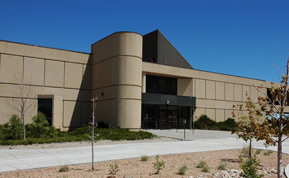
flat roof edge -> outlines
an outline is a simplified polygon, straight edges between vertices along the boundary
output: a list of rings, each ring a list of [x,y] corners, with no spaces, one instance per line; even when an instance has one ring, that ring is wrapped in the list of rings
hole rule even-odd
[[[97,43],[113,35],[120,33],[132,33],[137,34],[141,36],[144,36],[140,34],[141,33],[130,31],[117,31],[119,32],[115,32],[108,35],[95,42],[92,44],[90,45],[92,46]]]
[[[92,54],[90,53],[77,51],[65,49],[57,48],[50,47],[37,45],[30,44],[26,43],[16,42],[5,40],[1,40],[0,38],[0,42],[4,42],[18,44],[30,46],[35,47],[37,47],[51,49],[63,51],[73,52],[77,53],[86,54]]]

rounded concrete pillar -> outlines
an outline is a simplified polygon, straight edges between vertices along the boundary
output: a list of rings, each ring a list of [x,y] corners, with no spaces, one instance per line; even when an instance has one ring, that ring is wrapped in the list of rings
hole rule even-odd
[[[93,97],[98,95],[103,92],[103,96],[100,96],[98,104],[100,109],[96,111],[100,115],[98,120],[102,120],[114,126],[119,126],[123,128],[138,129],[141,127],[141,102],[142,68],[142,37],[140,34],[128,32],[117,32],[92,45],[93,67]]]

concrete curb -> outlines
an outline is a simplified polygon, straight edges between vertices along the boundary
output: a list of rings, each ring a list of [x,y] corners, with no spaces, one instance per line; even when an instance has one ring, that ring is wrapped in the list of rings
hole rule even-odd
[[[287,178],[288,178],[289,174],[289,163],[285,168],[284,173],[286,177]]]

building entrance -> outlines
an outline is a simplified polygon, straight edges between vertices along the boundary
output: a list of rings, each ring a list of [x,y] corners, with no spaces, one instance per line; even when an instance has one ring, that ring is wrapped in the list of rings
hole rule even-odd
[[[183,129],[184,127],[188,129],[190,126],[190,109],[191,107],[178,106],[162,105],[155,105],[143,104],[142,107],[142,128],[147,129]],[[184,121],[185,119],[185,123],[184,125]]]

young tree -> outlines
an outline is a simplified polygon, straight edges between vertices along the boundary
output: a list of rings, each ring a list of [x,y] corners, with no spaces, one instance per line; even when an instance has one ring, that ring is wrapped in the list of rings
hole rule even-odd
[[[255,105],[248,97],[245,107],[248,112],[248,116],[244,116],[238,117],[239,119],[238,125],[240,126],[240,131],[242,136],[253,138],[257,140],[265,140],[265,146],[271,145],[276,146],[277,144],[277,170],[278,178],[282,178],[282,143],[288,138],[289,134],[289,116],[285,114],[285,109],[288,104],[288,93],[289,85],[288,87],[289,71],[289,61],[288,59],[286,69],[286,74],[283,74],[281,83],[277,85],[272,83],[268,93],[262,89],[262,85],[255,88],[265,96],[263,97],[258,97],[258,105]],[[249,118],[248,127],[242,127],[242,118]],[[238,110],[243,110],[243,105],[237,105]],[[259,123],[258,118],[260,121]]]
[[[95,110],[96,100],[98,100],[98,97],[93,98],[91,99],[92,103],[92,170],[95,170],[94,163],[94,135],[95,119]]]
[[[233,108],[237,109],[236,111],[232,113],[234,118],[238,118],[237,122],[236,123],[238,127],[237,131],[236,129],[231,132],[237,134],[239,138],[242,138],[245,142],[249,141],[249,158],[252,158],[252,139],[257,138],[255,139],[259,139],[261,138],[256,136],[256,134],[259,134],[254,131],[261,129],[260,128],[263,124],[265,120],[266,119],[262,118],[262,113],[258,111],[257,107],[252,101],[246,92],[247,100],[245,104],[246,105],[241,104],[235,105],[233,105]],[[247,113],[247,115],[241,114],[242,111]]]
[[[25,114],[33,105],[35,103],[31,100],[33,96],[33,86],[28,84],[24,84],[24,78],[22,74],[22,77],[16,77],[17,83],[18,83],[13,89],[11,92],[13,98],[8,100],[7,104],[17,111],[20,115],[23,127],[23,139],[26,140],[26,136],[25,119]]]

